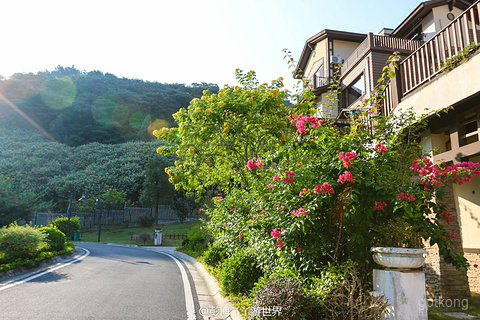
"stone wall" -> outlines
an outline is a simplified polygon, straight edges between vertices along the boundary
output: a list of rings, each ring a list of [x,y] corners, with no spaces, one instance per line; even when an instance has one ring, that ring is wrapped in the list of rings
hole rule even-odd
[[[431,299],[439,298],[450,299],[466,298],[470,297],[470,287],[478,287],[478,274],[476,279],[473,277],[467,277],[467,271],[462,268],[458,269],[447,263],[439,256],[438,247],[426,247],[428,254],[426,260],[426,264],[424,269],[426,274],[427,292],[427,297]],[[447,206],[447,210],[452,213],[452,219],[450,224],[443,222],[446,232],[446,237],[450,232],[450,237],[452,237],[454,246],[457,252],[463,252],[461,233],[460,220],[456,209],[453,188],[447,185],[442,203]],[[475,271],[469,271],[470,274]],[[451,235],[457,235],[454,237]]]
[[[469,280],[470,290],[472,292],[480,293],[480,250],[476,250],[468,251],[466,249],[465,255],[465,259],[466,257],[470,264],[469,270],[468,268],[467,272],[468,280]],[[476,265],[477,267],[474,266]]]
[[[427,299],[434,299],[442,296],[440,273],[441,275],[440,264],[440,259],[438,246],[436,244],[432,247],[428,245],[427,241],[424,241],[425,248],[427,251],[425,262],[423,269],[425,273],[426,287]]]

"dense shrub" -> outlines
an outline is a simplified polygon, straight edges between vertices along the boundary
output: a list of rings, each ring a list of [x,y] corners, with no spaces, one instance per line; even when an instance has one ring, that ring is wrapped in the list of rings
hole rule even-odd
[[[155,219],[155,218],[148,215],[143,215],[138,218],[138,222],[141,227],[149,227],[153,226]]]
[[[47,227],[39,228],[40,229],[38,230],[47,235],[47,245],[48,245],[46,249],[49,251],[60,251],[65,249],[66,247],[66,237],[64,233],[57,228],[52,226],[51,227]]]
[[[238,295],[244,294],[250,291],[258,280],[263,274],[262,270],[258,266],[252,254],[250,254],[244,251],[239,251],[224,261],[222,265],[222,269],[220,275],[220,282],[223,289],[226,293]]]
[[[19,226],[15,223],[0,229],[0,252],[4,252],[3,262],[12,262],[18,259],[27,259],[35,257],[45,245],[46,235],[38,230],[28,226]]]
[[[317,317],[321,319],[380,319],[383,310],[386,310],[387,303],[383,301],[383,297],[373,297],[362,282],[357,267],[352,263],[348,263],[341,266],[334,267],[330,266],[324,268],[320,277],[314,277],[311,281],[310,288],[306,290],[316,301],[317,310],[316,308]]]
[[[190,230],[187,234],[187,238],[182,242],[182,246],[183,248],[191,251],[202,252],[206,250],[207,246],[206,237],[204,231],[198,226],[196,226]]]
[[[214,242],[214,243],[209,245],[207,250],[203,255],[205,263],[206,263],[211,266],[215,266],[219,265],[221,261],[225,260],[227,257],[227,253],[225,249]]]
[[[60,217],[56,219],[49,222],[48,226],[58,227],[57,228],[66,235],[69,240],[73,239],[73,237],[74,233],[80,230],[80,223],[78,215],[70,218],[70,222],[69,235],[67,235],[68,218],[66,217]]]
[[[305,292],[303,284],[299,279],[291,275],[286,275],[274,274],[268,277],[262,277],[256,286],[254,303],[250,309],[250,316],[255,319],[270,319],[274,320],[281,319],[318,319],[316,312],[315,303],[313,299]],[[267,313],[263,312],[268,309]]]

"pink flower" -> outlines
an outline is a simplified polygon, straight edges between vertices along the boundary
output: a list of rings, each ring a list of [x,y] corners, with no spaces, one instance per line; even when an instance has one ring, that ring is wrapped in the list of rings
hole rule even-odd
[[[340,175],[337,181],[338,182],[343,184],[344,182],[345,184],[345,180],[350,182],[353,181],[353,177],[350,171],[345,171],[345,173]]]
[[[273,189],[274,187],[270,182],[267,186],[268,188]]]
[[[319,185],[315,186],[314,194],[319,192],[324,193],[334,193],[334,189],[332,187],[329,183],[326,182],[321,185]]]
[[[276,245],[280,250],[284,245],[284,243],[282,239],[279,239],[279,240]]]
[[[276,228],[271,231],[271,235],[274,239],[279,238],[281,234],[284,230],[284,228],[282,228],[279,230]]]
[[[260,159],[254,158],[247,162],[247,167],[249,171],[251,171],[256,168],[259,168],[265,165]]]
[[[242,239],[242,235],[243,234],[239,233],[238,238],[241,239]]]
[[[236,208],[236,207],[232,205],[230,208],[233,212]]]
[[[274,177],[273,176],[273,181],[281,180],[281,179],[276,173]]]
[[[296,175],[295,173],[289,170],[285,173],[285,177],[283,179],[284,182],[288,184],[291,183],[293,183],[293,177],[297,176]]]
[[[312,116],[306,116],[300,115],[296,116],[296,120],[294,115],[293,114],[290,122],[296,126],[297,128],[297,132],[301,134],[302,133],[308,132],[308,128],[307,130],[306,125],[309,121],[310,123],[312,128],[315,128],[324,123],[323,122],[322,120],[318,120],[316,117]]]
[[[305,210],[306,209],[300,208],[297,210],[295,210],[291,213],[298,217],[301,217],[299,216],[303,213],[306,217],[307,214]]]
[[[297,251],[303,251],[304,249],[300,247],[296,248]]]
[[[345,167],[350,167],[353,163],[353,159],[357,157],[357,154],[354,152],[349,152],[343,153],[345,152],[340,152],[338,158],[343,161]]]
[[[218,197],[217,195],[216,200],[223,200],[223,197],[219,196]]]

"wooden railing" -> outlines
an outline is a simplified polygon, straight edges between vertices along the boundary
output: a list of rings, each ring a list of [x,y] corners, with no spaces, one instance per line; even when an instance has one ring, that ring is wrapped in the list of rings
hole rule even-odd
[[[480,37],[480,0],[478,0],[449,24],[402,61],[397,72],[400,75],[401,83],[397,89],[402,92],[393,92],[392,87],[392,83],[388,83],[384,92],[385,99],[382,106],[382,113],[386,115],[390,114],[396,107],[396,103],[398,99],[393,99],[394,94],[401,98],[431,79],[442,71],[444,62],[448,59],[455,56],[463,49],[467,46],[473,43],[479,43]]]
[[[480,10],[480,0],[477,1],[449,24],[400,63],[400,72],[402,79],[402,87],[403,95],[407,94],[425,82],[428,81],[441,71],[443,66],[443,62],[452,57],[457,55],[459,51],[472,43],[478,43],[480,36],[479,22],[480,18],[479,14]]]
[[[405,39],[378,35],[374,35],[373,33],[369,33],[365,39],[356,49],[344,62],[341,69],[341,74],[345,75],[350,68],[371,49],[386,49],[392,52],[399,50],[411,52],[419,48],[423,43],[423,41]]]

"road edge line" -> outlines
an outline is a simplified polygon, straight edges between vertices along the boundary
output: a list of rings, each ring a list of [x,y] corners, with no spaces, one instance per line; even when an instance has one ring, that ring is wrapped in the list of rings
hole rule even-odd
[[[196,320],[195,309],[192,291],[191,289],[191,285],[184,267],[179,260],[175,257],[167,253],[163,252],[158,252],[157,250],[158,253],[166,255],[173,259],[179,268],[181,273],[184,289],[186,306],[187,316],[187,320]]]
[[[73,263],[81,260],[90,254],[90,251],[84,248],[80,248],[85,251],[85,254],[77,258],[77,257],[74,258],[65,262],[63,262],[59,265],[55,267],[46,269],[46,270],[32,275],[4,286],[0,287],[0,291],[2,291],[15,286],[25,283],[34,279],[62,268],[67,266]]]

